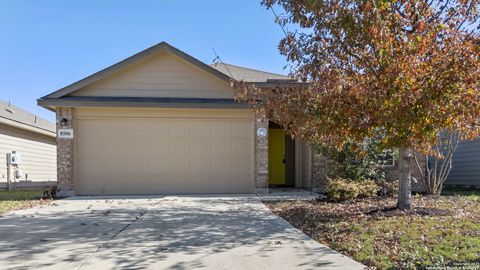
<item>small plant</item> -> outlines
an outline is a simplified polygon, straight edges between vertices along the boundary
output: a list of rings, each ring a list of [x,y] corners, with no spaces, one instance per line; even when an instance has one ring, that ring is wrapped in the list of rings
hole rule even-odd
[[[380,190],[380,194],[383,196],[393,196],[397,194],[398,194],[398,182],[397,180],[391,181],[386,181],[379,181],[377,182],[379,186]]]
[[[326,194],[328,199],[335,201],[343,201],[350,200],[358,198],[364,198],[376,196],[380,189],[380,188],[375,182],[371,180],[357,181],[353,181],[348,179],[338,178],[328,179],[325,189]]]
[[[56,199],[58,194],[59,190],[57,186],[53,186],[44,190],[43,195],[43,199]]]
[[[426,194],[433,195],[440,195],[444,184],[447,179],[452,168],[453,156],[458,146],[462,136],[461,132],[442,132],[439,136],[439,144],[433,148],[440,155],[436,156],[423,155],[423,162],[420,160],[418,155],[414,155],[414,158],[417,170],[420,174],[420,181],[424,188]]]

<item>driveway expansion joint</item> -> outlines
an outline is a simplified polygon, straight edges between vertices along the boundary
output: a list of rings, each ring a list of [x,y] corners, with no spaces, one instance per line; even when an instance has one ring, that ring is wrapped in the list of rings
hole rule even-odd
[[[151,204],[151,206],[147,208],[142,211],[137,215],[131,221],[121,228],[114,234],[111,237],[97,245],[94,250],[83,259],[78,266],[73,269],[77,270],[81,269],[84,264],[101,249],[107,247],[108,242],[114,239],[119,235],[126,230],[131,226],[138,221],[154,207],[158,205],[161,201],[158,201],[158,202]]]

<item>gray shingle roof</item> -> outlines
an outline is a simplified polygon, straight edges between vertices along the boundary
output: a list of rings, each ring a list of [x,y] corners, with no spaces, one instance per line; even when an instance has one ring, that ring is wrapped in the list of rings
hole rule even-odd
[[[241,80],[247,82],[265,82],[275,80],[273,81],[279,80],[284,81],[284,80],[288,81],[295,80],[289,76],[267,72],[238,66],[233,65],[224,63],[216,63],[209,65],[212,67],[227,75],[228,76],[232,77],[236,80]]]
[[[8,119],[9,120],[22,124],[32,127],[55,133],[56,129],[55,124],[47,120],[37,116],[27,111],[7,102],[0,100],[0,118]]]

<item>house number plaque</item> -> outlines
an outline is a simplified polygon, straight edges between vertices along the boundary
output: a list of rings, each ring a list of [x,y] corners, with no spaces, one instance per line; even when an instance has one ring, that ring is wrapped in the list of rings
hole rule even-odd
[[[58,132],[58,138],[67,139],[73,139],[74,136],[73,129],[59,129]]]

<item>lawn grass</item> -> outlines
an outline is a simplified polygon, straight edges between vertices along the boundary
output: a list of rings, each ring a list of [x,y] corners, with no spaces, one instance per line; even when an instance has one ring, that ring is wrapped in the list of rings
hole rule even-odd
[[[12,191],[0,191],[0,214],[16,210],[28,208],[47,203],[49,201],[41,199],[43,194],[43,190],[16,190]]]
[[[443,266],[461,263],[471,267],[466,269],[480,269],[480,202],[477,196],[462,196],[423,197],[416,196],[412,199],[413,209],[408,211],[392,210],[396,202],[394,198],[374,198],[341,203],[322,202],[318,201],[303,202],[299,201],[289,202],[274,202],[266,203],[274,212],[279,215],[314,239],[367,265],[381,269],[410,269],[425,268],[429,266]]]
[[[471,200],[475,200],[479,201],[480,199],[480,190],[476,189],[478,190],[446,190],[442,192],[444,195],[455,196],[459,196],[466,197]]]

